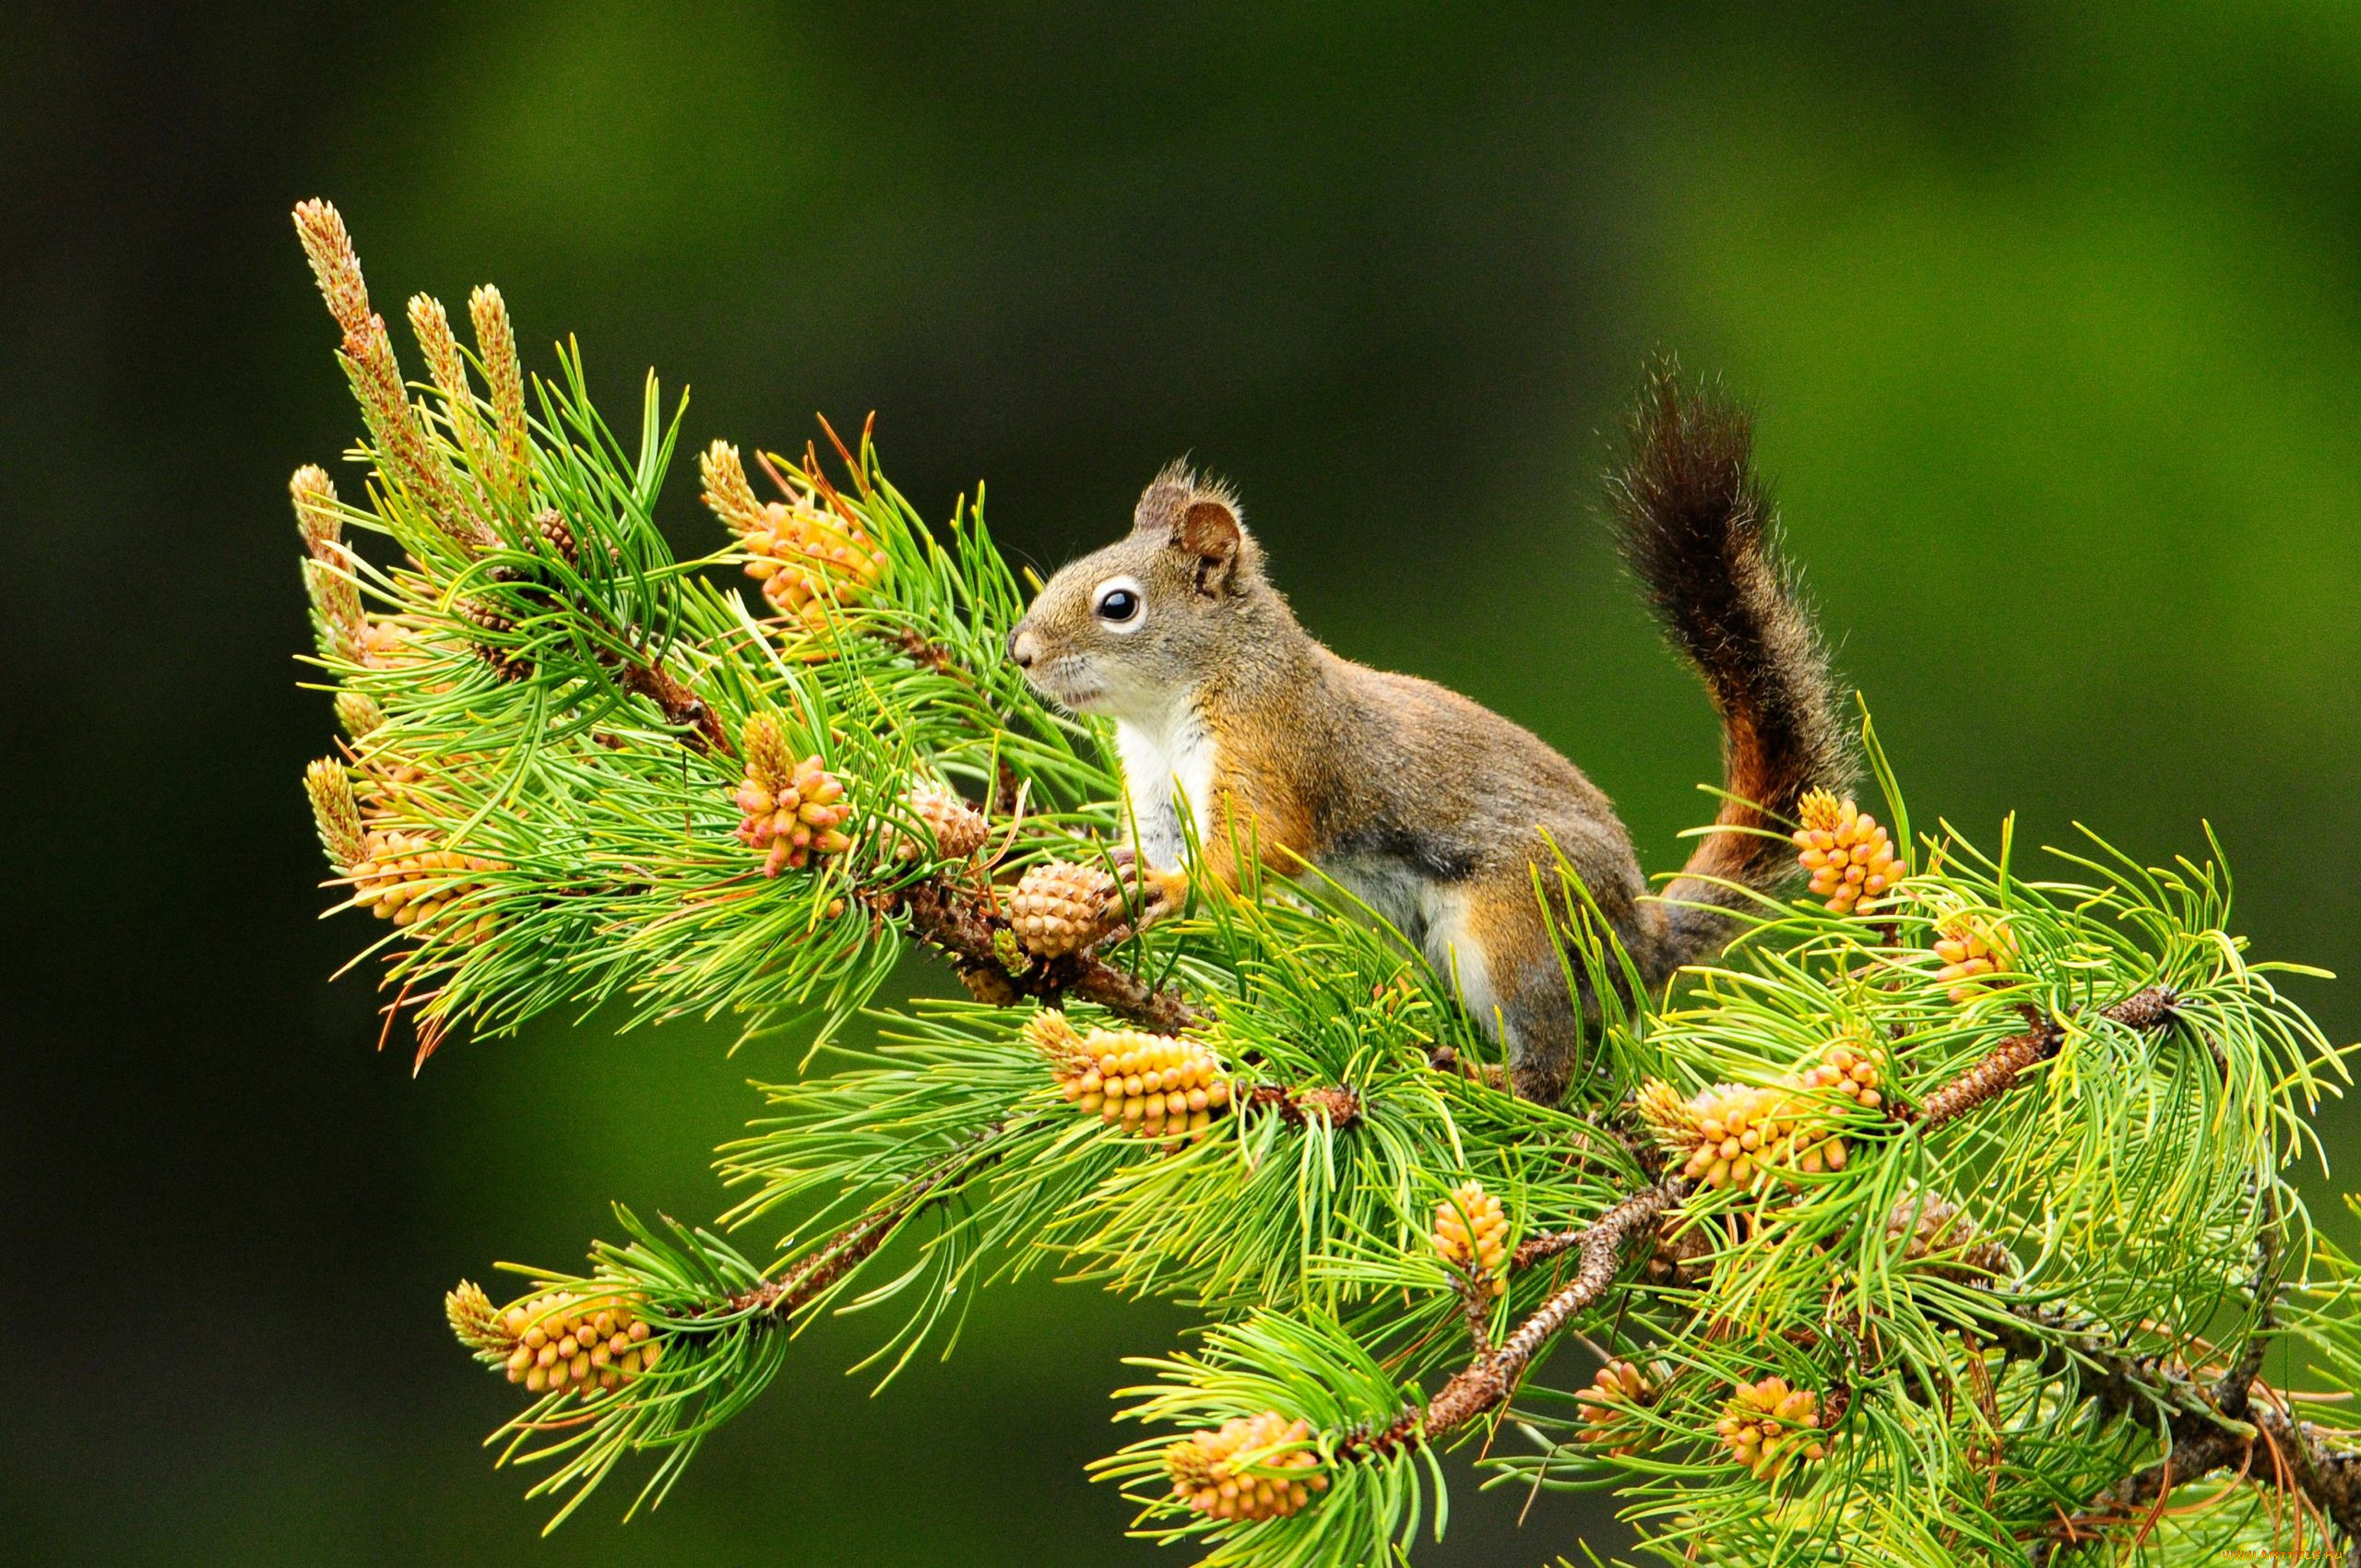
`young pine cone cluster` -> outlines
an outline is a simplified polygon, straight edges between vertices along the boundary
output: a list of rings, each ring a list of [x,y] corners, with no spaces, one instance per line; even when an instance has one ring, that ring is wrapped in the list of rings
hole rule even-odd
[[[1882,1103],[1880,1073],[1873,1057],[1857,1044],[1840,1041],[1830,1047],[1823,1060],[1796,1075],[1800,1088],[1835,1097],[1873,1111]]]
[[[888,560],[858,523],[824,506],[811,493],[797,494],[791,502],[759,502],[752,489],[736,446],[717,440],[700,457],[706,504],[736,533],[750,558],[745,571],[760,582],[765,598],[778,612],[815,630],[825,625],[836,607],[853,603],[883,579]]]
[[[823,767],[817,754],[794,761],[777,722],[765,715],[748,721],[742,739],[746,772],[735,799],[744,815],[735,833],[742,843],[765,851],[764,875],[774,878],[784,869],[803,869],[816,856],[841,854],[852,845],[841,827],[852,815],[844,782]]]
[[[1608,1362],[1596,1372],[1592,1385],[1576,1392],[1575,1400],[1584,1419],[1582,1441],[1619,1457],[1633,1454],[1645,1444],[1648,1431],[1636,1413],[1655,1401],[1667,1369],[1659,1363],[1653,1379],[1631,1362],[1618,1360]]]
[[[1982,987],[1999,983],[1994,977],[2013,968],[2014,949],[2004,925],[1963,914],[1945,922],[1932,948],[1944,962],[1934,977],[1937,981],[1949,984],[1949,999],[1962,1005],[1975,997]]]
[[[361,759],[359,778],[353,783],[361,799],[374,812],[385,812],[425,800],[431,780],[425,767],[388,752],[372,751]]]
[[[904,809],[931,834],[935,850],[943,859],[964,861],[982,848],[989,835],[989,826],[984,815],[946,786],[928,779],[914,786],[902,796]],[[926,844],[906,834],[894,845],[896,859],[907,862],[918,860],[928,851]]]
[[[1200,1431],[1175,1441],[1165,1452],[1174,1494],[1192,1511],[1222,1520],[1251,1521],[1291,1516],[1308,1505],[1312,1494],[1326,1490],[1327,1479],[1319,1469],[1317,1455],[1308,1448],[1242,1461],[1239,1458],[1284,1443],[1306,1442],[1311,1434],[1309,1421],[1299,1420],[1291,1423],[1275,1411],[1250,1418],[1233,1418],[1216,1430]]]
[[[1869,913],[1878,908],[1880,897],[1906,874],[1886,829],[1848,798],[1841,802],[1825,789],[1808,792],[1798,805],[1802,827],[1792,836],[1801,866],[1810,874],[1809,892],[1826,899],[1826,908],[1834,913]]]
[[[441,848],[427,832],[384,827],[365,818],[350,773],[340,762],[324,758],[308,765],[305,780],[323,847],[351,891],[352,903],[417,936],[441,936],[469,942],[484,940],[497,924],[491,911],[474,909],[473,902],[490,888],[489,874],[505,869],[499,861]]]
[[[1087,948],[1108,934],[1118,906],[1116,880],[1103,868],[1076,861],[1050,861],[1030,867],[1005,897],[1005,908],[1014,938],[1025,950],[1039,957],[1053,958]]]
[[[1024,1034],[1050,1063],[1063,1097],[1082,1113],[1097,1115],[1110,1125],[1151,1138],[1202,1138],[1213,1119],[1232,1104],[1233,1089],[1216,1054],[1202,1042],[1126,1029],[1093,1029],[1086,1037],[1074,1029],[1061,1012],[1045,1011],[1028,1022]]]
[[[1799,1461],[1820,1461],[1827,1449],[1819,1431],[1819,1397],[1809,1390],[1791,1389],[1784,1378],[1770,1374],[1754,1383],[1738,1384],[1716,1426],[1716,1434],[1734,1457],[1759,1479],[1776,1479]]]
[[[464,1281],[446,1296],[446,1311],[456,1335],[482,1360],[504,1367],[507,1380],[535,1394],[575,1389],[585,1395],[626,1384],[656,1365],[661,1348],[647,1322],[636,1314],[631,1298],[620,1295],[552,1290],[496,1310],[479,1286]]]
[[[394,670],[419,662],[421,656],[414,651],[414,639],[407,628],[390,620],[372,618],[360,634],[358,645],[359,662],[374,670]]]
[[[1479,1182],[1471,1180],[1459,1184],[1436,1206],[1431,1238],[1439,1254],[1446,1264],[1487,1284],[1495,1297],[1506,1290],[1509,1221],[1500,1199],[1487,1193]]]
[[[428,834],[373,828],[365,837],[366,857],[346,871],[353,889],[353,903],[403,929],[472,942],[489,937],[496,922],[489,910],[468,915],[456,908],[489,887],[484,874],[504,869],[498,861],[437,847]]]
[[[1871,1109],[1882,1102],[1877,1063],[1856,1045],[1838,1041],[1821,1062],[1768,1086],[1715,1085],[1685,1100],[1663,1080],[1648,1080],[1636,1098],[1636,1107],[1686,1179],[1709,1187],[1757,1187],[1774,1173],[1812,1174],[1844,1169],[1848,1155],[1845,1139],[1827,1125],[1830,1097]]]

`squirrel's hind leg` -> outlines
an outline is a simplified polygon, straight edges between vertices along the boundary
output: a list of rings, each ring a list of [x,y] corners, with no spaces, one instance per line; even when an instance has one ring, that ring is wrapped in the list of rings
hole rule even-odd
[[[1583,1039],[1582,1023],[1540,906],[1529,881],[1520,875],[1474,883],[1438,896],[1425,943],[1430,961],[1454,978],[1464,1005],[1484,1028],[1506,1046],[1512,1086],[1520,1097],[1554,1106],[1565,1093]]]

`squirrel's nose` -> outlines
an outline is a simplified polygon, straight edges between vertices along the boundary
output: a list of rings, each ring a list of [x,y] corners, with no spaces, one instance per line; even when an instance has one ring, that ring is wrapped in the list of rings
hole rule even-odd
[[[1008,658],[1021,670],[1030,669],[1038,654],[1038,642],[1033,633],[1022,625],[1012,632],[1007,644]]]

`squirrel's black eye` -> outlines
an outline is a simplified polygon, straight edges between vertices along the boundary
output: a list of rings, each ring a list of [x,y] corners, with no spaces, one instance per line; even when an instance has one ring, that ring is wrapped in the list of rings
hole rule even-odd
[[[1139,594],[1129,588],[1113,588],[1102,593],[1097,601],[1097,613],[1102,619],[1111,624],[1121,624],[1135,620],[1141,612],[1142,605]]]

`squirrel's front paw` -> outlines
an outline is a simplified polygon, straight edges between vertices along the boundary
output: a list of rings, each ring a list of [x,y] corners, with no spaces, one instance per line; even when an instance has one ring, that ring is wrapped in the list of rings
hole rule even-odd
[[[1133,930],[1139,930],[1179,911],[1188,903],[1191,885],[1186,872],[1152,866],[1141,859],[1132,846],[1124,845],[1109,850],[1119,879],[1121,903]]]

